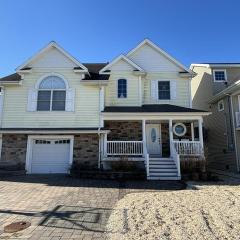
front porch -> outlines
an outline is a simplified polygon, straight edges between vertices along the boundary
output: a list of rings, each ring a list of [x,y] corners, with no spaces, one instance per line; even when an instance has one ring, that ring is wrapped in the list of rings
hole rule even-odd
[[[125,120],[121,121],[117,120],[109,120],[104,122],[105,128],[109,129],[110,133],[103,135],[101,143],[102,148],[101,160],[101,164],[106,166],[113,162],[121,160],[125,160],[133,162],[140,162],[144,165],[148,179],[181,179],[181,159],[185,157],[195,157],[196,162],[204,159],[203,139],[202,122],[202,118],[192,119],[182,117],[179,119],[175,119],[171,118],[167,119],[152,120],[148,119],[136,120]]]

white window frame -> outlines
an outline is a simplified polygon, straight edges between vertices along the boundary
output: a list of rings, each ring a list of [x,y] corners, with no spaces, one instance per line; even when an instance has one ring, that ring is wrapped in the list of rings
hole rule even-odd
[[[227,74],[226,69],[213,69],[213,74],[214,82],[227,82]],[[224,72],[225,78],[225,80],[216,80],[215,77],[215,72],[222,72],[220,71]]]
[[[67,90],[68,92],[69,86],[68,82],[63,75],[56,73],[52,73],[50,74],[46,74],[40,78],[37,82],[35,86],[35,88],[37,91],[37,99],[36,112],[66,112]],[[51,76],[55,76],[60,78],[60,79],[64,81],[65,85],[65,89],[40,89],[39,87],[42,81],[46,78]],[[65,91],[66,94],[65,99],[65,110],[52,110],[52,103],[53,91]],[[37,109],[38,103],[38,92],[41,91],[51,91],[50,102],[50,110],[46,110],[42,111]]]
[[[225,106],[224,105],[224,100],[223,99],[219,101],[218,101],[217,105],[218,103],[218,111],[220,112],[224,111]],[[220,108],[220,107],[222,103],[223,108]]]
[[[116,82],[116,91],[117,99],[123,99],[121,100],[126,99],[128,98],[128,91],[129,93],[128,88],[128,79],[124,77],[121,77],[117,79]],[[118,81],[121,80],[122,79],[126,80],[126,97],[118,97]]]
[[[67,110],[56,110],[52,110],[52,106],[53,94],[54,91],[64,91],[65,93],[65,109],[66,109],[66,101],[67,89],[38,89],[37,95],[40,91],[49,91],[51,92],[50,99],[50,108],[51,109],[42,111],[37,109],[37,112],[64,112]],[[37,98],[37,107],[38,105],[38,96]]]
[[[172,100],[171,97],[171,80],[167,79],[163,79],[161,80],[157,80],[157,90],[156,88],[157,92],[157,100],[160,101],[168,101]],[[159,82],[169,82],[169,88],[170,98],[168,99],[159,99]]]
[[[187,131],[186,125],[183,123],[175,123],[173,127],[173,131],[175,135],[179,137],[183,137],[186,133]],[[182,126],[184,130],[185,131],[181,134],[177,133],[176,130],[176,126],[178,126],[178,125]]]

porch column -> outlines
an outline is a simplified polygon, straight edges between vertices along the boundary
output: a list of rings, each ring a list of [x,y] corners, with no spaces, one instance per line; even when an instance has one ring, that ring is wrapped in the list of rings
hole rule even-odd
[[[142,134],[143,148],[143,153],[145,157],[147,153],[146,142],[146,121],[144,118],[142,121]]]
[[[173,134],[172,123],[172,119],[169,119],[169,135],[170,149],[170,154],[172,157],[172,151],[171,153],[172,148],[171,145],[173,141]]]
[[[107,133],[105,133],[104,136],[104,155],[106,158],[107,154]]]
[[[202,123],[202,119],[198,119],[199,134],[199,140],[201,145],[202,151],[203,149],[203,145],[204,147],[203,142],[203,134]]]
[[[191,138],[193,142],[195,138],[194,133],[194,125],[192,121],[191,124]]]

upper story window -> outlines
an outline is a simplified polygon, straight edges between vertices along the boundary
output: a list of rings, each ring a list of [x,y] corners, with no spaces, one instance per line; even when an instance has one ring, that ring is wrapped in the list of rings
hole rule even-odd
[[[169,100],[171,98],[170,89],[170,81],[158,81],[158,99],[161,100]]]
[[[125,79],[119,79],[118,82],[118,98],[127,98],[127,80]]]
[[[41,81],[39,85],[38,91],[37,102],[37,111],[65,111],[66,97],[66,85],[64,81],[64,80],[57,76],[48,76]]]
[[[213,70],[214,80],[216,82],[226,82],[227,80],[226,70],[222,70],[218,69],[219,70]]]
[[[218,103],[218,111],[224,111],[224,101],[222,100],[221,99]]]

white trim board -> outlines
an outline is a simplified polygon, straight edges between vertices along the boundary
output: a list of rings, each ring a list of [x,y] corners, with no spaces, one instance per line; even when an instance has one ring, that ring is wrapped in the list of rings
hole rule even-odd
[[[53,41],[51,41],[47,46],[43,48],[31,57],[18,67],[17,67],[16,71],[18,72],[19,71],[33,61],[38,57],[47,51],[51,48],[55,48],[61,52],[64,55],[77,65],[83,69],[83,72],[88,72],[88,69],[76,59],[68,53],[61,47],[55,42]]]
[[[43,131],[31,130],[0,130],[0,134],[5,134],[9,133],[20,134],[24,133],[25,134],[78,134],[83,133],[81,134],[97,133],[95,134],[104,133],[109,133],[109,130],[65,130],[67,131],[59,130],[41,130]]]
[[[28,136],[27,146],[26,161],[25,165],[25,169],[27,173],[27,174],[31,174],[31,162],[32,158],[33,142],[34,140],[43,139],[41,140],[50,139],[70,139],[69,164],[69,166],[71,166],[73,161],[73,152],[74,136],[72,135],[31,135],[33,136]]]

